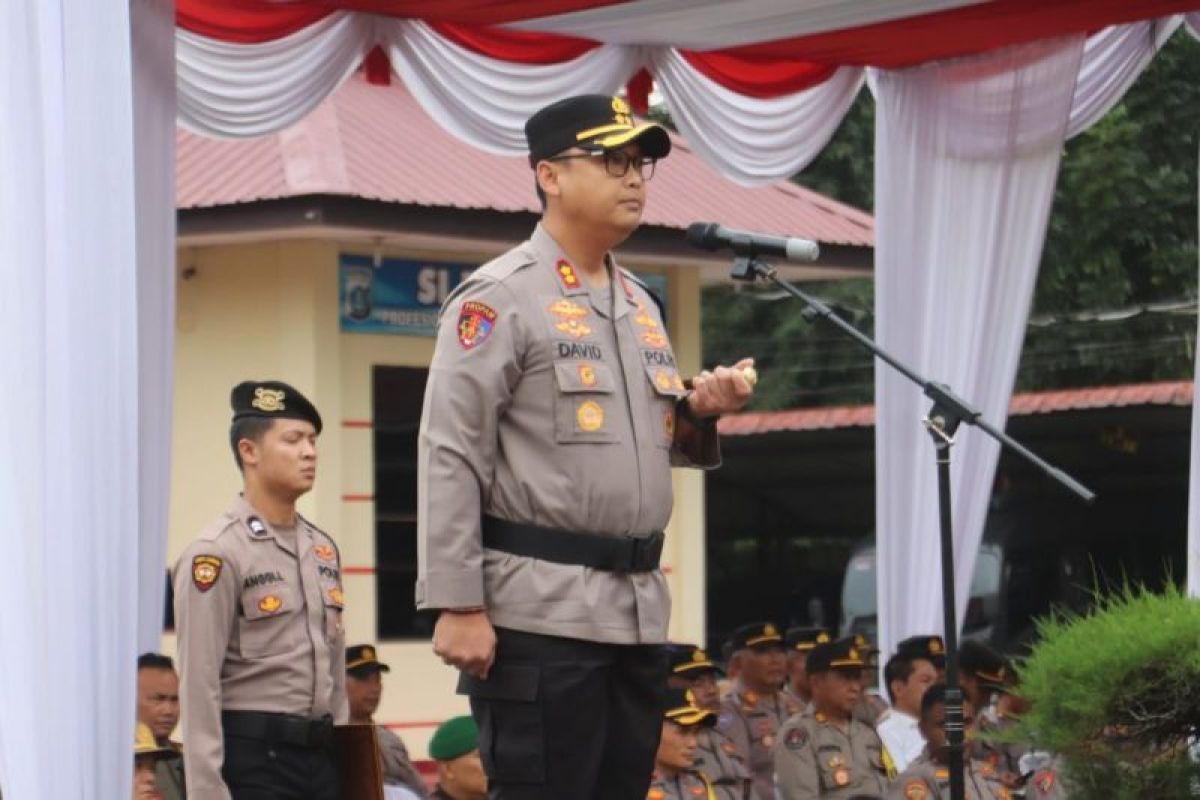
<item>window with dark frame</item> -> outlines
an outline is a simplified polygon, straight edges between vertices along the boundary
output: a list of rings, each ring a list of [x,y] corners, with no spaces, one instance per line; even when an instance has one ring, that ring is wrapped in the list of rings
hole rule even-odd
[[[416,612],[414,593],[417,572],[417,448],[419,425],[428,369],[422,368],[375,366],[372,373],[376,571],[377,635],[379,639],[427,639],[432,633],[433,615]]]

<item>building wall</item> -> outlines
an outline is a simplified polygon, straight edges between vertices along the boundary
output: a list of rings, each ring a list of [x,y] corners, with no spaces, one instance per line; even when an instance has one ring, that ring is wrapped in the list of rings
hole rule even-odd
[[[229,389],[244,378],[276,378],[297,386],[318,406],[323,418],[317,487],[300,502],[300,512],[337,538],[341,551],[345,578],[347,642],[374,642],[376,629],[371,376],[375,365],[425,367],[432,357],[433,338],[340,333],[338,305],[338,257],[341,252],[370,254],[370,248],[327,240],[291,240],[266,243],[181,248],[179,262],[169,552],[170,564],[200,529],[222,511],[241,487],[228,442]],[[377,719],[399,729],[416,758],[425,758],[427,741],[438,721],[467,710],[466,700],[453,694],[457,675],[432,654],[429,642],[377,642],[381,659],[392,666]],[[675,602],[670,631],[673,639],[702,641],[704,630],[704,481],[698,471],[675,471],[676,508],[668,532],[664,563]],[[681,371],[688,376],[700,369],[700,286],[698,272],[686,267],[646,268],[667,274],[671,332]],[[481,263],[489,254],[457,251],[423,252],[384,250],[384,256]],[[163,648],[173,653],[173,637],[167,636]]]

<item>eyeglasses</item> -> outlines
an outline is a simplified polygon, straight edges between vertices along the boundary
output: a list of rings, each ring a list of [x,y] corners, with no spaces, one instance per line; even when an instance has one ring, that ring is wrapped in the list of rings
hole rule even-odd
[[[651,180],[654,174],[657,159],[644,156],[632,156],[622,150],[604,150],[574,154],[562,155],[544,159],[548,161],[560,161],[599,157],[603,158],[605,170],[607,175],[614,178],[625,178],[631,166],[635,168],[639,176],[645,181]]]

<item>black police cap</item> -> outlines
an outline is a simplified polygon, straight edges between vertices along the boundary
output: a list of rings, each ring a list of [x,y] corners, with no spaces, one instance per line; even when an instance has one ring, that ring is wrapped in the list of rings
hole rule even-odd
[[[921,635],[907,638],[899,643],[896,648],[896,654],[909,658],[918,658],[930,660],[939,668],[944,668],[945,662],[945,646],[942,637],[937,635]]]
[[[377,652],[375,646],[363,644],[346,647],[345,653],[345,667],[348,672],[359,674],[365,674],[376,671],[383,672],[390,672],[390,667],[378,660]]]
[[[818,645],[809,652],[806,658],[806,668],[808,673],[816,674],[836,669],[860,669],[866,666],[865,656],[867,655],[856,643],[854,637],[846,637],[836,641]]]
[[[724,673],[708,656],[704,650],[694,645],[673,643],[667,645],[668,671],[669,675],[691,677],[708,672]]]
[[[757,622],[741,626],[734,631],[731,637],[732,649],[734,651],[765,646],[783,647],[783,637],[776,625],[770,622]]]
[[[792,627],[785,632],[785,645],[789,651],[807,652],[819,644],[827,643],[833,641],[832,636],[826,628],[820,627]]]
[[[700,708],[696,703],[695,698],[690,690],[668,688],[663,698],[663,713],[665,719],[684,726],[701,725],[707,727],[713,727],[717,722],[717,715],[712,711]]]
[[[663,127],[654,123],[636,124],[626,102],[620,97],[596,94],[575,96],[558,101],[537,111],[525,124],[525,134],[530,153],[531,166],[573,147],[601,150],[613,149],[635,141],[640,145],[643,155],[654,158],[664,158],[671,150],[670,136]]]
[[[249,417],[255,417],[273,419],[297,419],[310,422],[319,434],[322,429],[322,420],[314,405],[298,391],[285,382],[269,381],[245,381],[234,387],[231,393],[231,403],[234,421]]]

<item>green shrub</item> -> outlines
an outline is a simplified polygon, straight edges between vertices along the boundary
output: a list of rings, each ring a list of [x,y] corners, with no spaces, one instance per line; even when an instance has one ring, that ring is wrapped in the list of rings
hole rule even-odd
[[[1111,800],[1179,800],[1200,795],[1200,767],[1187,754],[1188,743],[1200,730],[1200,601],[1188,598],[1173,586],[1163,593],[1129,589],[1101,601],[1089,616],[1051,618],[1040,623],[1040,641],[1020,669],[1021,693],[1033,704],[1014,734],[1062,757],[1067,780],[1075,787],[1071,797]]]

